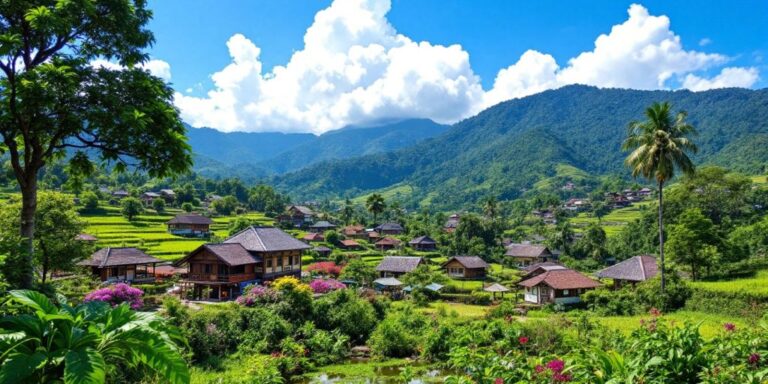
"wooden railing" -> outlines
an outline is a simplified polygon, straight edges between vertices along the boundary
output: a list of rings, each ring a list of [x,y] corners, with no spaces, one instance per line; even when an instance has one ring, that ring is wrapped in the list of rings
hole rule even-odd
[[[255,278],[254,274],[199,274],[201,273],[194,274],[190,273],[187,280],[196,281],[228,282],[237,282],[249,280]]]

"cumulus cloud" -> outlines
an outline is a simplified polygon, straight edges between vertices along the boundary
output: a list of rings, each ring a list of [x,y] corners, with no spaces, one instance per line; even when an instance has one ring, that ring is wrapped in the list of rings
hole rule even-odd
[[[751,86],[757,79],[757,70],[753,68],[726,68],[717,76],[708,79],[703,73],[728,62],[729,58],[723,55],[684,49],[680,38],[670,28],[670,19],[665,16],[652,16],[642,5],[632,4],[628,10],[628,19],[597,38],[591,51],[581,53],[561,67],[551,55],[534,50],[527,50],[516,63],[499,71],[490,90],[483,90],[479,79],[470,66],[469,55],[460,45],[443,46],[424,41],[418,42],[398,33],[385,17],[391,6],[390,0],[335,0],[329,7],[318,12],[304,36],[304,47],[294,53],[286,64],[265,71],[260,58],[261,50],[245,36],[237,33],[226,42],[232,62],[211,76],[213,87],[203,98],[176,92],[175,99],[184,119],[195,126],[209,126],[225,131],[296,131],[320,133],[347,125],[396,118],[429,118],[439,122],[450,123],[472,115],[484,108],[505,100],[525,96],[569,84],[579,84],[640,89],[669,89],[680,85],[696,90],[725,86]]]
[[[140,65],[141,68],[148,70],[151,74],[160,78],[166,81],[171,81],[171,69],[169,63],[162,60],[152,59]],[[99,59],[91,61],[90,65],[94,67],[101,67],[115,70],[124,68],[120,65],[103,59]]]

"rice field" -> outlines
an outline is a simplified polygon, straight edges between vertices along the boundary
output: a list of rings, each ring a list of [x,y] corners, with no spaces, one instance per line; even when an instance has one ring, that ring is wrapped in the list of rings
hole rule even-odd
[[[704,281],[691,282],[690,284],[694,287],[715,291],[731,293],[742,291],[758,295],[768,295],[768,270],[761,270],[754,277],[748,278],[737,279],[726,281],[714,281],[710,282]]]
[[[622,230],[624,226],[631,222],[640,218],[644,210],[649,208],[652,202],[648,200],[636,203],[629,207],[612,210],[609,214],[603,216],[600,222],[608,237],[614,236]],[[579,227],[585,227],[591,223],[597,223],[598,219],[585,212],[581,212],[575,217],[569,220],[579,231]]]
[[[164,260],[175,260],[182,257],[207,241],[203,239],[187,238],[173,235],[167,232],[165,223],[176,215],[182,213],[181,210],[169,208],[163,214],[147,213],[139,216],[130,222],[122,216],[119,207],[106,206],[100,208],[98,213],[81,213],[81,218],[87,223],[86,232],[97,237],[96,247],[137,247],[151,255]],[[227,228],[230,221],[239,216],[230,216],[228,217],[215,217],[211,229],[215,237],[224,238],[229,234]],[[242,215],[260,224],[272,224],[272,220],[259,213],[250,213]]]

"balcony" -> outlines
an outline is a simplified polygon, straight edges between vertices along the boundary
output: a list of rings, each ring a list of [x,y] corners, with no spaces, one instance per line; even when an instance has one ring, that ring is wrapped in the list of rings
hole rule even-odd
[[[225,283],[233,283],[251,280],[255,279],[256,277],[254,273],[246,274],[204,274],[196,273],[198,274],[189,273],[187,280],[190,281],[203,281]]]

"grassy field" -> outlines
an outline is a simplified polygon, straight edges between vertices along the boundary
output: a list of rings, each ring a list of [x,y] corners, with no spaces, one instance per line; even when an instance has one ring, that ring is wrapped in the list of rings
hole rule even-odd
[[[732,292],[745,291],[755,294],[768,295],[768,270],[762,270],[757,273],[755,277],[749,278],[738,279],[727,281],[701,282],[702,281],[689,283],[695,287],[714,291],[727,292]]]
[[[706,338],[710,338],[724,331],[724,324],[729,322],[734,324],[738,327],[743,327],[747,325],[739,317],[731,317],[707,313],[686,311],[678,311],[662,316],[666,319],[676,325],[682,325],[686,323],[696,324],[700,324],[699,330],[702,336]],[[597,320],[605,327],[619,331],[627,335],[639,327],[642,319],[648,320],[650,316],[627,316],[605,317],[598,317]]]
[[[85,213],[81,214],[82,219],[87,223],[86,232],[99,238],[96,244],[99,247],[138,247],[151,255],[161,259],[174,260],[183,256],[205,242],[206,240],[181,237],[173,235],[167,232],[165,222],[183,211],[170,208],[163,214],[149,213],[149,211],[130,222],[121,215],[119,207],[104,206],[95,213]],[[214,224],[210,227],[216,237],[223,238],[228,235],[227,226],[236,216],[214,218]],[[250,213],[243,216],[261,224],[271,224],[272,220],[258,213]]]
[[[647,209],[653,203],[649,200],[635,203],[631,206],[624,208],[613,210],[608,214],[602,217],[601,224],[608,237],[618,234],[624,226],[631,222],[640,218],[643,210]],[[598,219],[590,214],[583,212],[570,219],[571,223],[575,226],[577,230],[581,227],[585,227],[591,223],[597,223]]]

